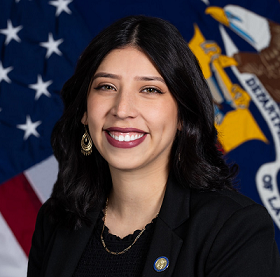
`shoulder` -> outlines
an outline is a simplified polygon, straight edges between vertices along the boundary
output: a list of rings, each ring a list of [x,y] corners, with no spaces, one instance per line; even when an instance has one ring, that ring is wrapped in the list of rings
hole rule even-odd
[[[223,230],[227,230],[228,234],[234,235],[237,231],[241,235],[241,229],[249,234],[261,229],[266,229],[271,239],[274,237],[274,229],[273,222],[266,208],[243,195],[234,191],[230,191],[200,192],[195,190],[191,190],[189,212],[190,219],[194,222],[200,222],[205,230],[207,229],[217,235]]]
[[[37,217],[36,224],[45,225],[47,227],[52,227],[54,224],[51,219],[50,213],[51,205],[51,199],[48,199],[41,207],[38,213]]]
[[[253,213],[263,214],[266,217],[270,217],[266,209],[262,205],[258,204],[251,199],[235,191],[226,190],[218,191],[205,191],[191,190],[190,203],[190,212],[192,213],[201,212],[209,215],[214,213],[220,216],[225,215],[223,216],[228,217],[234,214],[239,212],[246,213],[246,211]]]
[[[258,221],[258,223],[264,221],[273,227],[272,220],[266,209],[249,198],[236,191],[228,190],[222,190],[210,191],[200,190],[191,188],[186,185],[184,186],[175,180],[170,178],[163,203],[161,216],[166,223],[173,227],[178,226],[184,222],[191,228],[189,219],[193,222],[197,222],[196,226],[203,226],[204,231],[208,228],[212,230],[217,230],[222,227],[224,223],[234,216],[247,218],[248,221]],[[171,218],[169,214],[174,214]]]
[[[226,203],[230,206],[240,207],[244,207],[249,205],[256,204],[253,200],[247,197],[236,191],[227,190],[205,191],[198,190],[194,189],[190,190],[192,200],[194,204],[199,203],[205,202],[205,204],[209,203],[207,204]]]
[[[209,276],[278,276],[280,268],[280,260],[274,236],[274,229],[273,222],[269,214],[265,208],[247,197],[233,191],[227,191],[203,192],[195,190],[191,190],[190,197],[190,203],[189,222],[186,229],[185,238],[190,244],[194,241],[196,241],[197,252],[201,253],[201,259],[206,256],[205,263],[205,272],[209,272]],[[228,275],[223,274],[228,271]]]
[[[56,225],[52,221],[49,216],[48,209],[50,204],[50,200],[47,200],[42,206],[39,211],[37,216],[35,230],[33,234],[31,248],[29,253],[28,270],[27,276],[40,276],[40,274],[46,254],[46,250],[51,243],[50,242],[52,236],[56,229]]]
[[[50,238],[57,228],[58,223],[53,220],[50,215],[50,199],[43,204],[38,213],[36,221],[35,231],[34,231],[32,244],[37,240],[41,242],[42,244],[41,246],[43,247],[48,244],[48,242]]]

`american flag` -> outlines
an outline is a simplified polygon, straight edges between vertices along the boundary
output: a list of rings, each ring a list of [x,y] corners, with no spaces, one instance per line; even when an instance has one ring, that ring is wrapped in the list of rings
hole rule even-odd
[[[50,137],[53,126],[62,113],[63,107],[59,94],[64,83],[73,73],[78,57],[91,39],[91,35],[85,23],[76,10],[73,0],[1,0],[0,5],[0,47],[1,51],[0,62],[0,204],[0,277],[9,277],[26,276],[26,271],[29,251],[37,213],[42,204],[49,196],[57,175],[57,163],[52,154],[50,143]]]

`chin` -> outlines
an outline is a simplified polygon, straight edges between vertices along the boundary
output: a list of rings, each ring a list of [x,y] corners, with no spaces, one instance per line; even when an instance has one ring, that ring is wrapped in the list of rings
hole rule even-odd
[[[141,168],[141,165],[136,165],[129,163],[109,163],[109,166],[118,170],[125,171],[133,171],[138,169]]]

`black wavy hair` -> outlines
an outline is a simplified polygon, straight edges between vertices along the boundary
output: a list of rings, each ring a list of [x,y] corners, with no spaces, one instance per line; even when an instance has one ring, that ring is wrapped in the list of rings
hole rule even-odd
[[[54,154],[59,163],[59,173],[49,202],[54,218],[62,218],[61,213],[66,221],[77,228],[84,222],[89,222],[88,211],[104,202],[110,191],[112,184],[108,165],[93,145],[93,153],[89,156],[83,156],[80,144],[84,129],[81,120],[87,108],[87,95],[91,80],[98,67],[106,55],[114,49],[132,46],[144,52],[151,60],[165,81],[178,106],[178,117],[182,128],[177,134],[172,147],[170,158],[170,170],[181,185],[201,190],[213,190],[232,189],[232,182],[237,170],[237,166],[229,167],[225,162],[221,153],[217,148],[217,132],[214,125],[214,113],[212,96],[206,83],[196,58],[190,50],[187,43],[183,38],[175,26],[164,20],[157,18],[142,16],[129,16],[114,23],[105,29],[94,38],[79,58],[74,75],[64,84],[61,94],[65,107],[63,115],[54,127],[51,140]]]

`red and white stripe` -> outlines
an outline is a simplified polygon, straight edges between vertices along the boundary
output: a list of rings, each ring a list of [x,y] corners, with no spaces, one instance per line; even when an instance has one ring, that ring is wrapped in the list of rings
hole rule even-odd
[[[52,156],[24,172],[0,185],[0,277],[22,277],[26,276],[26,272],[29,252],[31,245],[32,235],[34,231],[37,214],[41,206],[49,197],[54,183],[56,179],[58,169],[57,160]]]

